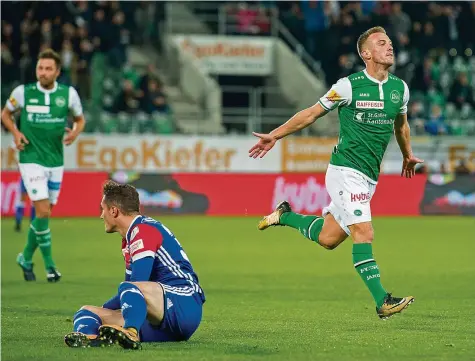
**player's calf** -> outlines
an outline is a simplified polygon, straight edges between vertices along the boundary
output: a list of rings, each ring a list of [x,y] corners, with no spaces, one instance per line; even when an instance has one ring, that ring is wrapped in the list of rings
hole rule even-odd
[[[263,218],[258,225],[258,230],[263,230],[271,226],[288,226],[297,230],[307,238],[319,244],[326,249],[330,250],[334,249],[348,237],[348,234],[343,230],[330,213],[323,217],[308,215],[304,215],[292,212],[291,206],[286,200],[277,205],[275,211]]]
[[[76,348],[77,347],[104,347],[112,345],[111,341],[107,339],[103,339],[99,338],[99,328],[103,322],[102,317],[98,314],[102,309],[98,307],[90,306],[83,306],[80,310],[75,313],[73,320],[73,332],[66,334],[64,340],[67,346]],[[117,318],[109,317],[108,321],[117,321]],[[112,313],[112,310],[104,310],[103,314]]]

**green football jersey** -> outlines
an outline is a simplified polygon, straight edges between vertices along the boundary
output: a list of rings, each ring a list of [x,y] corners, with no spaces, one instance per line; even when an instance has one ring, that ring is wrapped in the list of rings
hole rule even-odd
[[[340,131],[338,143],[334,148],[329,164],[355,169],[368,177],[376,183],[379,177],[381,162],[394,130],[394,124],[397,114],[406,114],[409,97],[409,91],[406,82],[391,74],[383,81],[378,81],[364,70],[339,80],[318,102],[325,109],[329,111],[338,107],[338,112],[340,124]]]
[[[29,142],[25,147],[23,151],[19,152],[19,163],[32,163],[41,165],[47,167],[56,167],[63,166],[64,162],[63,147],[63,139],[68,116],[71,109],[73,116],[78,116],[82,114],[82,106],[78,95],[75,89],[66,85],[55,83],[54,87],[49,90],[43,89],[39,83],[21,85],[14,89],[7,103],[7,107],[12,111],[21,109],[19,128]]]

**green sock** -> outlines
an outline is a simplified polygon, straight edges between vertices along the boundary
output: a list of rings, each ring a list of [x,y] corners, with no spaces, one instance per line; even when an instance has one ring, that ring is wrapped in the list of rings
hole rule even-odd
[[[36,239],[36,235],[34,230],[30,227],[28,232],[27,241],[23,251],[23,265],[27,267],[31,266],[32,262],[32,258],[34,253],[38,246]]]
[[[307,238],[318,243],[318,238],[323,226],[324,221],[324,217],[312,216],[311,215],[307,216],[292,212],[284,212],[280,218],[280,224],[291,227],[297,229],[301,233]]]
[[[379,268],[373,257],[372,250],[372,243],[360,243],[353,245],[353,260],[354,266],[360,276],[370,291],[375,301],[378,308],[382,305],[387,292],[381,284]]]
[[[55,264],[52,258],[51,241],[51,233],[49,227],[49,218],[35,218],[32,224],[34,231],[36,235],[36,239],[37,243],[40,248],[43,258],[46,269],[52,268],[56,268]]]

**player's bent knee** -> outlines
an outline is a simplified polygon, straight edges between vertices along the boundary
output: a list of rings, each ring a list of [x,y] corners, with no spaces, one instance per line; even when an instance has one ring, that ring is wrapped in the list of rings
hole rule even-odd
[[[365,223],[354,224],[349,226],[349,228],[351,232],[352,237],[355,243],[371,243],[374,239],[374,230],[371,223],[369,222],[363,222]]]
[[[85,310],[93,312],[95,312],[95,311],[97,308],[97,306],[86,305],[82,306],[79,310]]]
[[[318,243],[323,247],[328,250],[332,250],[336,248],[348,237],[346,233],[337,235],[332,234],[320,233]]]
[[[51,204],[49,200],[50,199],[41,199],[43,200],[34,201],[34,206],[37,213],[38,214],[42,214],[46,216],[48,216],[51,210]]]

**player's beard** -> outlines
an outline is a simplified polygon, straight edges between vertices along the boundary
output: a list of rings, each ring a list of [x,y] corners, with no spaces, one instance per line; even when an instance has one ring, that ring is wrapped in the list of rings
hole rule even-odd
[[[40,78],[39,80],[40,84],[43,88],[48,89],[52,88],[54,83],[56,80],[55,78],[51,79],[44,78]]]

